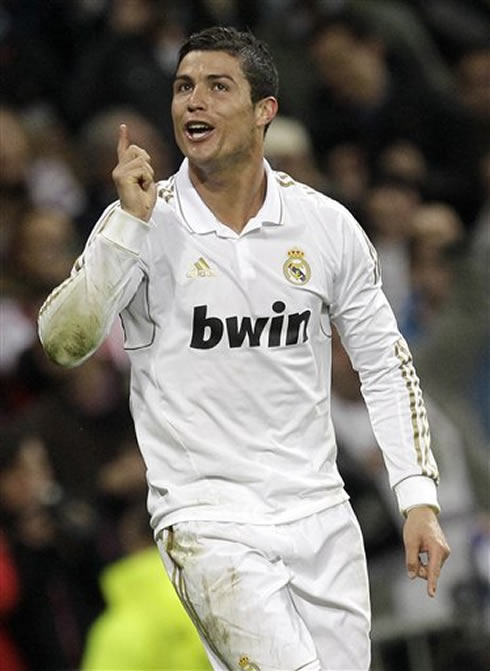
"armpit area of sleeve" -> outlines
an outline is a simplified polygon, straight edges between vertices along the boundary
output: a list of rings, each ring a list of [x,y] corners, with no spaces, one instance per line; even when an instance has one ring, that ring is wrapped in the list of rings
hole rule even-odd
[[[420,475],[416,475],[405,479],[398,483],[394,488],[400,511],[404,516],[412,508],[425,505],[433,508],[436,512],[440,512],[440,508],[437,497],[437,488],[435,482],[429,477]]]
[[[102,236],[121,247],[135,254],[139,254],[141,250],[142,246],[151,225],[143,220],[139,219],[124,211],[118,205],[108,218],[101,231]]]

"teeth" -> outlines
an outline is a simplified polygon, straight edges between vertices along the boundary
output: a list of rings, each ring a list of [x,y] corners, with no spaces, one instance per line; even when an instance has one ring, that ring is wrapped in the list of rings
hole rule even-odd
[[[187,130],[192,133],[202,133],[207,131],[211,129],[210,125],[199,123],[193,123],[187,125]]]

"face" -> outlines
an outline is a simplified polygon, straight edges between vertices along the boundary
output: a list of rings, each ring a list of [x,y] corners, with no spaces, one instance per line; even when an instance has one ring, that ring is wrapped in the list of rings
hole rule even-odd
[[[193,165],[203,169],[224,169],[262,152],[264,127],[274,116],[276,104],[274,98],[267,98],[253,105],[250,86],[236,57],[222,51],[192,51],[183,58],[177,72],[173,90],[172,115],[176,140],[180,149]]]
[[[18,455],[14,463],[0,475],[0,493],[3,506],[10,511],[15,512],[25,511],[27,507],[36,506],[43,500],[46,491],[54,482],[52,469],[44,443],[36,437],[28,437],[23,439]]]
[[[359,103],[369,102],[378,90],[379,83],[383,78],[384,67],[382,53],[373,42],[357,39],[347,30],[340,26],[334,27],[320,35],[312,47],[312,57],[320,76],[331,89],[338,100],[350,103]]]
[[[7,186],[14,186],[23,183],[27,173],[30,160],[30,150],[27,135],[17,117],[6,109],[0,108],[0,126],[2,130],[0,146],[0,184]]]
[[[44,288],[52,288],[66,277],[75,259],[76,237],[73,222],[66,216],[58,212],[38,209],[28,213],[22,223],[22,227],[16,260],[25,278],[33,287]]]

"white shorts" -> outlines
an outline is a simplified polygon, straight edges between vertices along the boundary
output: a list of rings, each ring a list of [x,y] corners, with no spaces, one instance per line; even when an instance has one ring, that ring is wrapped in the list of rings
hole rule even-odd
[[[365,555],[360,529],[350,504],[346,502],[292,523],[277,525],[253,525],[208,521],[183,522],[165,530],[157,541],[163,561],[178,594],[199,632],[215,671],[367,671],[370,663],[370,602]]]

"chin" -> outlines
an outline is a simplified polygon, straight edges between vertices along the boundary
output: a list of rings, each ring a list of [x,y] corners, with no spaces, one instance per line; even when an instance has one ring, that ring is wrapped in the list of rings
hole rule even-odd
[[[190,150],[185,153],[185,155],[189,161],[196,165],[200,167],[204,167],[208,166],[213,165],[214,161],[213,157],[206,155],[202,153]]]
[[[193,144],[188,142],[184,142],[182,148],[184,155],[195,160],[203,160],[205,161],[212,158],[212,153],[208,148],[198,144]]]

